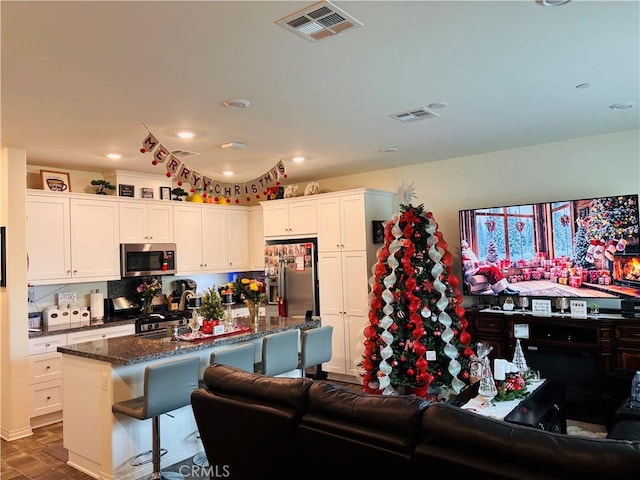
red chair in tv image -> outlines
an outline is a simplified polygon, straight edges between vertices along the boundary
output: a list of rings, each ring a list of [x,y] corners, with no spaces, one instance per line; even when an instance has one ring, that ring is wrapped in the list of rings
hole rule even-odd
[[[508,295],[552,297],[615,298],[640,297],[640,264],[638,204],[638,194],[555,202],[460,210],[460,246],[463,281],[463,294],[468,295]]]

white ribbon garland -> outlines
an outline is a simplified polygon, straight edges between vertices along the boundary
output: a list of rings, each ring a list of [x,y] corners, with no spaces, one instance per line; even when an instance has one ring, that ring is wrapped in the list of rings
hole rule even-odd
[[[447,368],[452,377],[452,387],[457,394],[466,385],[457,377],[461,370],[461,366],[457,359],[458,352],[455,346],[450,342],[454,337],[453,330],[451,329],[452,319],[445,310],[449,305],[449,300],[446,296],[446,285],[441,281],[440,277],[444,270],[441,260],[443,255],[437,247],[438,237],[435,235],[437,228],[436,224],[433,218],[428,218],[428,223],[425,230],[429,235],[427,242],[429,246],[428,256],[436,263],[431,271],[434,281],[434,289],[440,293],[440,297],[435,304],[439,311],[437,317],[438,321],[445,327],[441,334],[441,339],[445,344],[444,349],[444,353],[450,360]]]

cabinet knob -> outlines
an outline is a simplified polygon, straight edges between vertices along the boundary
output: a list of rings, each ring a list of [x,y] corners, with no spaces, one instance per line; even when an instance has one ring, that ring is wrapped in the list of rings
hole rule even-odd
[[[73,274],[77,274],[78,271],[77,270],[73,270]]]
[[[106,334],[102,334],[102,338],[105,338],[107,335]]]
[[[50,400],[51,398],[51,396],[47,396],[46,399],[46,400]]]
[[[46,347],[48,347],[52,345],[50,343],[46,343],[45,346]]]
[[[51,368],[50,365],[48,365],[44,368],[47,370],[49,370]]]

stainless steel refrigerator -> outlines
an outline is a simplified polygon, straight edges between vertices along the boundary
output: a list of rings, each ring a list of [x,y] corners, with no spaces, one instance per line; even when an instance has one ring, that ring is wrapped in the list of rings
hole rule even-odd
[[[278,297],[283,299],[287,317],[305,317],[310,315],[319,316],[319,295],[317,275],[317,247],[316,238],[312,239],[280,240],[267,241],[265,248],[265,280],[267,292],[267,299],[270,304],[278,304]]]

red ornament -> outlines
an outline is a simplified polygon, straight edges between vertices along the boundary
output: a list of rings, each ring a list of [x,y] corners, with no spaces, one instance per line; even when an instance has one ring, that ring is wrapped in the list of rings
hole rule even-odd
[[[194,187],[193,186],[190,190],[191,193],[194,193],[196,191]]]
[[[215,196],[217,197],[214,197],[215,202],[219,202],[219,197]]]
[[[239,202],[239,199],[235,199],[235,203],[238,204],[239,204],[240,200]]]
[[[407,370],[407,375],[409,376],[413,376],[415,372],[414,371],[414,370],[410,368],[408,369]]]
[[[177,185],[181,187],[183,184],[183,183],[181,180],[177,182]]]
[[[145,152],[146,154],[146,149],[144,148],[140,148],[140,153],[144,154]]]
[[[171,173],[170,172],[166,172],[166,176],[170,178],[171,177]]]
[[[203,198],[207,198],[208,194],[207,196],[207,193],[204,193],[202,194]]]
[[[158,161],[157,163],[157,160],[154,159],[151,163],[153,164],[151,165],[155,165],[153,166],[157,165]]]

